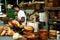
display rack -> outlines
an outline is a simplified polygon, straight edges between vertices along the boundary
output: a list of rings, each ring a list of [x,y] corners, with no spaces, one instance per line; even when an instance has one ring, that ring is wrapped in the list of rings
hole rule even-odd
[[[60,7],[45,7],[46,10],[60,10]]]
[[[27,2],[23,2],[25,3],[21,2],[19,5],[20,7],[26,10],[27,9],[35,9],[33,10],[37,9],[40,9],[42,5],[45,5],[45,1],[38,1],[32,0],[32,3],[31,1]]]
[[[49,4],[52,5],[52,6],[49,7],[49,6],[47,6],[49,2],[48,1],[51,1],[51,3],[52,3],[52,0],[45,0],[45,12],[46,12],[46,15],[47,17],[46,17],[46,23],[48,25],[48,32],[49,32],[49,30],[57,30],[57,31],[60,31],[59,29],[57,29],[58,27],[57,25],[60,25],[60,23],[57,22],[57,21],[60,21],[60,19],[59,20],[57,16],[58,16],[58,13],[60,11],[60,6],[59,5],[58,6],[53,6],[53,5],[55,5],[54,3],[53,4]],[[52,19],[50,18],[51,16],[50,14],[52,14],[51,11],[55,11],[57,15],[55,15],[56,17]],[[57,0],[56,1],[58,3]],[[54,24],[54,22],[56,23]],[[54,0],[53,0],[54,1]],[[56,5],[57,5],[57,4]],[[49,34],[49,33],[48,34]],[[48,36],[49,37],[49,36]]]

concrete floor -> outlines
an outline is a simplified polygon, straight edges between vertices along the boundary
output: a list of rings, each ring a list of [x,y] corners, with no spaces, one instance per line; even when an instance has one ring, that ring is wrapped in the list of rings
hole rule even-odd
[[[12,40],[14,39],[10,36],[0,36],[0,40]]]

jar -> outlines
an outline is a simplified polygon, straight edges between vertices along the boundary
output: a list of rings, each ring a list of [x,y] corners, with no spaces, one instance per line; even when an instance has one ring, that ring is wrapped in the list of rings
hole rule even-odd
[[[48,2],[47,5],[47,7],[52,7],[53,5],[53,3],[52,2]]]
[[[54,39],[55,39],[57,35],[57,31],[55,30],[49,30],[49,38]]]
[[[27,38],[27,40],[37,40],[38,39],[37,35],[36,35],[33,33],[29,33],[28,35],[24,35],[25,38]]]
[[[40,30],[39,31],[39,38],[42,40],[48,40],[48,30],[42,29]]]

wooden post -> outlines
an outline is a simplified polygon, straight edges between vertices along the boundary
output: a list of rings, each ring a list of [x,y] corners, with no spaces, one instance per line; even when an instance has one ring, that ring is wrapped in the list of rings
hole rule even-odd
[[[17,1],[17,6],[18,4],[18,0]]]
[[[6,0],[5,0],[5,4],[6,12],[7,14],[7,4]]]
[[[33,3],[35,0],[32,0]]]

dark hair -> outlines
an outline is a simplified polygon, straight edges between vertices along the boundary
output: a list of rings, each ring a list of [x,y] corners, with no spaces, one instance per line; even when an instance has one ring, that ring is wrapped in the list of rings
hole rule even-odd
[[[13,9],[17,7],[18,8],[20,9],[21,8],[17,5],[13,5]]]

